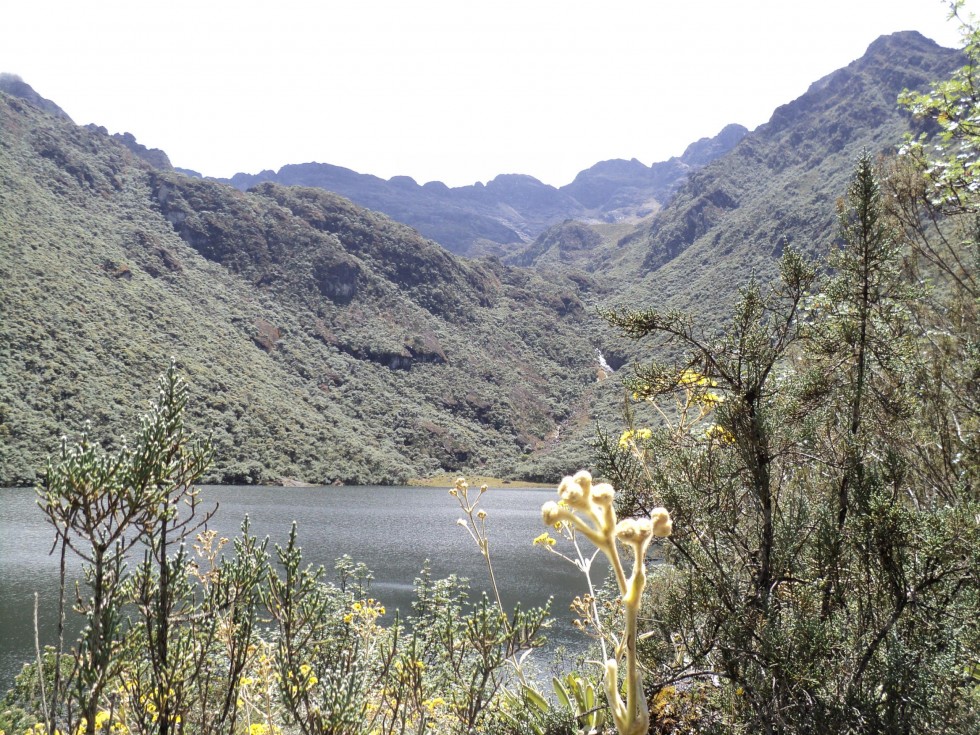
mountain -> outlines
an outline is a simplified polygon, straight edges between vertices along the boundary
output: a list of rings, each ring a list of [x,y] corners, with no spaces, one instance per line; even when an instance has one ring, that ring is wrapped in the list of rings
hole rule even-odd
[[[14,96],[29,102],[36,107],[52,115],[68,121],[72,120],[57,104],[43,97],[21,78],[17,75],[4,72],[0,72],[0,92]]]
[[[367,208],[382,212],[411,226],[455,253],[471,256],[483,254],[508,255],[528,243],[548,227],[569,218],[615,222],[643,218],[656,210],[690,172],[725,153],[747,132],[742,126],[729,125],[716,137],[695,142],[681,156],[648,167],[635,159],[606,161],[578,174],[572,183],[557,189],[527,175],[502,174],[487,183],[451,188],[437,181],[421,185],[404,175],[387,180],[324,163],[308,163],[283,166],[278,172],[264,171],[254,175],[240,173],[225,181],[244,191],[262,182],[316,187],[337,193]]]
[[[574,198],[596,218],[608,222],[629,221],[649,216],[664,203],[691,172],[726,154],[749,132],[743,125],[729,124],[714,138],[703,138],[689,145],[682,155],[647,167],[634,158],[629,161],[620,159],[601,162],[578,174],[572,183],[561,187],[560,191]]]
[[[143,150],[96,127],[81,127],[22,98],[0,93],[0,395],[0,484],[29,484],[64,436],[75,437],[89,418],[95,439],[111,444],[132,427],[152,396],[155,379],[174,355],[191,388],[190,422],[197,431],[213,433],[218,455],[209,481],[243,483],[280,481],[387,483],[459,468],[517,476],[552,476],[577,468],[592,426],[591,393],[608,388],[596,383],[599,332],[587,289],[553,286],[532,273],[491,260],[463,260],[407,227],[322,190],[264,183],[247,192],[152,165]]]
[[[289,187],[272,180],[250,182],[248,191],[171,169],[164,157],[95,126],[78,127],[22,83],[0,97],[0,415],[0,484],[28,483],[63,435],[74,436],[89,417],[97,440],[110,442],[132,426],[171,354],[191,383],[191,425],[213,433],[218,453],[212,481],[399,482],[413,476],[458,469],[551,479],[582,464],[595,420],[612,421],[621,407],[621,386],[603,377],[638,357],[637,347],[617,340],[598,320],[595,308],[621,304],[693,309],[721,326],[736,289],[749,278],[769,279],[777,257],[789,244],[815,256],[825,254],[836,238],[835,207],[862,149],[890,152],[915,123],[895,105],[898,92],[947,77],[963,57],[914,33],[899,33],[876,40],[862,58],[824,78],[750,134],[734,127],[688,148],[678,159],[651,167],[629,161],[599,163],[559,190],[526,176],[501,176],[485,185],[455,189],[403,179],[369,182],[378,196],[402,189],[404,207],[422,192],[429,203],[414,214],[447,228],[446,201],[459,201],[457,226],[471,237],[470,253],[507,241],[514,247],[505,259],[459,257],[405,225],[320,188]],[[297,179],[322,173],[361,187],[369,177],[316,163],[284,169]],[[649,195],[653,211],[637,223],[639,200]]]
[[[876,39],[861,58],[813,83],[801,97],[776,109],[769,121],[737,141],[730,151],[691,173],[660,212],[625,233],[589,224],[567,222],[543,233],[535,243],[508,260],[529,267],[590,273],[607,290],[606,304],[658,305],[710,314],[721,322],[738,287],[751,278],[766,280],[774,277],[776,260],[785,247],[792,246],[814,257],[824,257],[836,240],[837,226],[835,201],[843,195],[862,149],[883,154],[893,153],[907,132],[917,132],[915,122],[895,103],[902,89],[925,89],[930,82],[946,77],[964,61],[959,51],[945,49],[915,32],[902,32]]]

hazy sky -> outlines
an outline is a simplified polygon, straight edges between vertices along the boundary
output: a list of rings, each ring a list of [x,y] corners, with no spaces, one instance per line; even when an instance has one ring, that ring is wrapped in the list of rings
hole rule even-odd
[[[634,157],[647,164],[681,154],[689,143],[734,122],[755,129],[777,107],[803,94],[811,82],[861,56],[875,37],[914,28],[945,46],[961,46],[957,25],[948,21],[942,0],[341,0],[88,0],[10,0],[1,12],[0,71],[16,73],[81,124],[95,122],[114,132],[131,132],[146,146],[164,148],[175,165],[218,177],[310,161],[329,162],[387,178],[398,174],[459,185],[488,180],[501,173],[526,173],[558,187],[599,160]]]

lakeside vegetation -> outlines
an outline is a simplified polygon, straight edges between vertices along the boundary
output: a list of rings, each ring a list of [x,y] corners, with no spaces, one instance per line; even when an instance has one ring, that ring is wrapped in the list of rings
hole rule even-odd
[[[467,474],[467,481],[474,486],[486,486],[491,489],[518,488],[553,488],[555,483],[537,483],[520,480],[504,479],[497,477]],[[409,481],[409,486],[430,487],[442,487],[449,488],[454,487],[459,475],[442,474],[426,478],[417,478]]]
[[[194,485],[206,475],[217,445],[184,428],[194,401],[174,364],[160,381],[158,398],[130,441],[104,449],[91,436],[65,445],[45,471],[39,494],[62,558],[77,554],[88,567],[76,601],[63,583],[62,612],[86,621],[81,637],[37,654],[0,705],[0,730],[5,735],[98,735],[490,733],[548,735],[579,732],[658,733],[974,733],[980,726],[980,334],[978,326],[980,243],[980,29],[970,26],[966,67],[928,93],[907,93],[902,104],[935,127],[936,135],[905,140],[901,156],[885,160],[866,152],[857,157],[836,209],[837,245],[819,260],[787,244],[776,262],[777,280],[750,279],[726,313],[694,314],[645,302],[603,311],[608,323],[658,358],[637,364],[629,380],[624,418],[616,430],[601,426],[595,442],[596,485],[584,473],[565,479],[556,498],[542,509],[543,533],[526,553],[564,553],[588,575],[591,543],[609,556],[617,578],[572,606],[578,627],[604,645],[601,663],[558,672],[548,688],[524,676],[523,654],[542,646],[551,609],[507,610],[486,595],[472,599],[461,581],[419,575],[412,614],[383,625],[384,601],[372,597],[370,571],[346,558],[331,572],[306,567],[296,539],[258,540],[245,522],[234,540],[203,532]],[[482,512],[467,485],[453,487],[478,550],[492,566]],[[664,563],[647,564],[647,549],[655,536]],[[282,202],[320,197],[269,189]],[[619,550],[634,556],[627,576]]]

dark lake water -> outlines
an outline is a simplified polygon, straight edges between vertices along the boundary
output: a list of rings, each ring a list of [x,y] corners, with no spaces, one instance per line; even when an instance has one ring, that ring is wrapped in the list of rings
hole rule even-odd
[[[446,489],[405,487],[259,488],[206,486],[201,489],[202,507],[220,506],[209,526],[228,538],[237,534],[246,513],[252,521],[252,533],[285,544],[293,520],[298,523],[298,534],[306,562],[332,569],[334,561],[345,553],[373,570],[372,594],[392,613],[396,608],[407,610],[413,598],[413,582],[428,559],[435,579],[454,574],[470,578],[474,590],[491,589],[485,563],[468,533],[455,523],[462,513]],[[24,662],[34,658],[33,607],[35,590],[38,594],[41,645],[55,641],[58,558],[48,555],[54,534],[37,506],[33,489],[0,489],[0,693],[6,690]],[[554,497],[554,490],[511,488],[487,491],[479,505],[486,510],[491,554],[504,605],[542,605],[553,596],[554,627],[548,633],[554,645],[581,646],[581,636],[570,626],[569,602],[587,590],[585,580],[575,567],[531,544],[544,529],[540,517],[540,505]]]

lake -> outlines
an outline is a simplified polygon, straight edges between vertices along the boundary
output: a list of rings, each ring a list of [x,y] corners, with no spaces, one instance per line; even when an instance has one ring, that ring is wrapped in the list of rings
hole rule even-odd
[[[462,515],[455,499],[443,488],[391,487],[329,487],[305,488],[202,486],[202,508],[219,507],[208,527],[229,538],[237,534],[247,513],[254,534],[284,544],[294,520],[306,562],[332,569],[334,561],[345,553],[373,570],[372,595],[387,607],[389,621],[395,608],[408,610],[413,598],[413,582],[428,559],[435,579],[455,574],[469,578],[474,589],[491,591],[485,563],[470,535],[455,523]],[[33,604],[35,590],[38,594],[41,645],[55,641],[58,558],[48,554],[54,535],[38,507],[33,489],[0,489],[0,694],[6,690],[25,661],[34,659]],[[568,605],[574,597],[587,591],[584,578],[573,565],[531,543],[544,529],[540,516],[540,505],[555,497],[555,490],[508,488],[488,490],[478,507],[486,509],[490,551],[502,597],[508,609],[520,600],[524,607],[544,604],[553,597],[554,624],[548,635],[553,644],[581,648],[582,636],[572,628]]]

